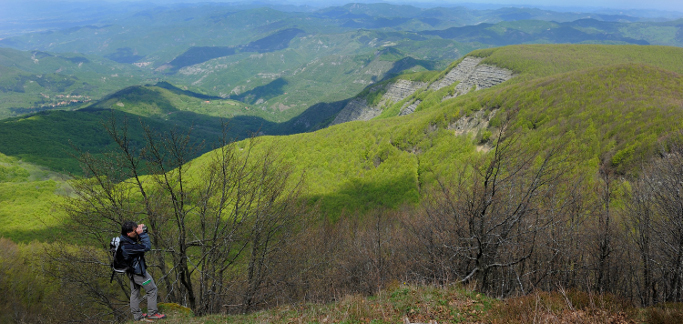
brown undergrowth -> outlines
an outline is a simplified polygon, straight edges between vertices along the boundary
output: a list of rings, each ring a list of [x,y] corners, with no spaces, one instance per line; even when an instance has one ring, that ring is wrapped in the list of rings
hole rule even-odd
[[[602,323],[617,324],[656,323],[660,324],[680,323],[683,318],[683,304],[665,304],[645,309],[632,306],[629,301],[607,294],[597,294],[575,291],[537,292],[524,296],[501,300],[485,296],[465,287],[442,287],[395,284],[393,288],[384,290],[373,296],[348,295],[335,302],[327,304],[308,304],[276,306],[271,309],[244,315],[213,315],[201,317],[193,317],[191,313],[176,305],[168,306],[161,303],[162,309],[170,317],[163,322],[167,324],[184,323],[196,324],[239,323],[364,323],[370,324],[393,323],[540,323],[578,323],[587,324]]]

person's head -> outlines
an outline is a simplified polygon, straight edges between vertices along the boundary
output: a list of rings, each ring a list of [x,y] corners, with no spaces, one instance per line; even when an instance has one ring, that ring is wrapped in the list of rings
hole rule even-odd
[[[137,237],[137,233],[136,231],[138,226],[137,223],[130,221],[129,221],[122,223],[121,234],[133,238]]]

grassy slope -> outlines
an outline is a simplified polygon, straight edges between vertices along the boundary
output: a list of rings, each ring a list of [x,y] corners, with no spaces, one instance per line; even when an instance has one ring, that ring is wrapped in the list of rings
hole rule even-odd
[[[476,56],[487,57],[482,63],[486,63],[513,70],[526,78],[515,78],[510,83],[523,82],[530,78],[551,75],[564,72],[575,71],[593,67],[627,63],[641,63],[655,66],[678,73],[683,73],[683,65],[680,58],[682,51],[679,47],[658,46],[614,45],[613,46],[593,45],[519,45],[476,51],[470,54]]]

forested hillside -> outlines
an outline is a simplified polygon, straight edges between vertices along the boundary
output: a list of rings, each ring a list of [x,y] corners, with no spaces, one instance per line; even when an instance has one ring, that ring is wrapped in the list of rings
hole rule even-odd
[[[309,133],[286,136],[264,136],[230,144],[192,160],[192,138],[162,130],[152,136],[134,135],[139,130],[125,128],[119,119],[108,131],[117,140],[111,148],[115,153],[102,160],[96,156],[80,155],[89,176],[108,181],[75,180],[67,188],[59,181],[37,182],[25,165],[10,157],[3,158],[3,188],[11,189],[14,203],[5,208],[3,235],[23,242],[36,238],[35,233],[63,233],[76,227],[79,233],[73,255],[51,249],[44,260],[55,267],[64,258],[87,272],[56,268],[45,280],[81,291],[79,283],[95,284],[96,294],[120,301],[98,306],[93,311],[124,319],[125,295],[104,281],[108,268],[102,254],[88,252],[116,232],[116,222],[131,217],[150,225],[160,250],[149,257],[157,274],[183,275],[179,271],[196,271],[185,283],[161,281],[168,302],[179,302],[199,314],[222,312],[214,303],[242,305],[224,312],[248,312],[288,301],[330,301],[340,294],[370,294],[395,282],[463,283],[488,296],[504,297],[561,287],[625,298],[642,307],[662,301],[680,301],[675,291],[683,276],[670,275],[682,250],[665,243],[677,237],[676,191],[680,186],[681,126],[683,122],[680,49],[669,47],[574,45],[522,45],[476,51],[467,56],[514,72],[512,78],[498,85],[452,96],[458,82],[436,90],[429,85],[438,84],[465,59],[456,61],[445,71],[403,78],[427,84],[406,98],[421,98],[416,112],[401,117],[391,105],[375,120],[344,123]],[[133,88],[98,104],[115,106],[159,121],[174,115],[160,100],[137,112],[142,96],[182,92],[162,83],[163,87]],[[195,289],[227,289],[208,287],[219,283],[235,285],[229,297],[197,295]],[[228,239],[221,227],[240,234],[221,244],[231,258],[201,258]],[[52,215],[40,224],[20,221],[23,215]],[[437,313],[404,312],[404,317],[442,319]],[[185,235],[208,235],[201,245],[187,245]],[[66,307],[62,313],[38,310],[56,318],[79,311]],[[214,272],[214,262],[224,262],[231,274]],[[246,277],[240,268],[253,266],[259,277]],[[178,257],[203,263],[194,265],[175,264]],[[85,292],[76,299],[95,298]],[[187,106],[200,98],[188,96]],[[360,94],[372,101],[372,91]],[[264,251],[256,256],[242,251]],[[192,295],[193,303],[181,302]]]
[[[97,4],[70,18],[61,16],[70,6],[37,9],[38,19],[10,4],[0,4],[16,17],[0,16],[0,200],[0,289],[17,293],[0,297],[0,323],[57,322],[123,322],[129,319],[129,286],[125,276],[110,277],[108,242],[128,219],[148,226],[153,248],[145,257],[172,322],[349,322],[368,323],[477,322],[526,323],[542,317],[551,322],[678,322],[683,296],[683,202],[679,194],[683,187],[683,48],[681,16],[659,12],[563,12],[530,8],[475,9],[462,7],[427,8],[389,4],[352,4],[323,8],[287,5],[195,3],[154,6],[143,4],[119,9]]]

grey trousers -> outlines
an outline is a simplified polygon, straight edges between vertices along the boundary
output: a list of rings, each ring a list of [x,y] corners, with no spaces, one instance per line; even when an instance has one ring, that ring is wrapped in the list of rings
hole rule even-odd
[[[156,314],[158,310],[157,305],[157,287],[153,279],[149,273],[145,273],[144,275],[139,275],[129,274],[131,292],[130,301],[130,308],[136,322],[142,318],[142,312],[139,306],[143,298],[140,294],[140,287],[144,288],[146,293],[145,296],[147,300],[147,315],[151,315]]]

